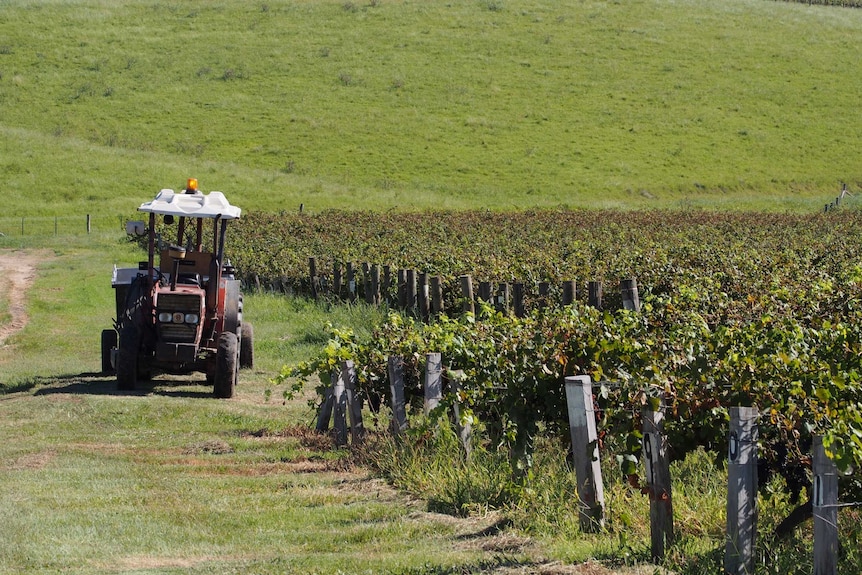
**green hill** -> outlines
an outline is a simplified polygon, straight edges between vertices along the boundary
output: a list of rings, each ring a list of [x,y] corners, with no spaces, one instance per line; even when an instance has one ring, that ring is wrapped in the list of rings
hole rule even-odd
[[[349,1],[57,1],[3,0],[0,7],[0,192],[6,200],[0,217],[78,213],[125,213],[163,187],[180,188],[188,176],[198,177],[204,189],[220,189],[246,210],[375,209],[577,207],[701,207],[806,211],[819,209],[847,182],[852,190],[862,185],[862,169],[855,150],[862,149],[862,75],[862,10],[754,0],[602,1],[587,0]]]

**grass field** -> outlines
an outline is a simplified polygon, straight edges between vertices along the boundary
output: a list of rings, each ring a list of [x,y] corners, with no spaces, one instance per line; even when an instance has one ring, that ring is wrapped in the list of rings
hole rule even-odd
[[[180,187],[188,176],[197,176],[205,189],[221,189],[247,210],[320,209],[520,208],[563,205],[593,207],[708,207],[805,211],[822,208],[846,181],[854,190],[862,181],[854,151],[862,144],[862,116],[858,107],[861,13],[857,10],[757,0],[633,2],[476,0],[458,3],[389,1],[137,2],[7,0],[0,5],[0,181],[7,199],[1,216],[129,213],[129,200],[145,201],[160,187]]]

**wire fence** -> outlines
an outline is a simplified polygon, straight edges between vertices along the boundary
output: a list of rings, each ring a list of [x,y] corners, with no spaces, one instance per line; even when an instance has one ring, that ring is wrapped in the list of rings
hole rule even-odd
[[[99,232],[119,232],[124,230],[126,217],[117,215],[92,215],[88,214],[73,216],[17,217],[19,218],[0,217],[0,236],[11,237],[22,237],[84,235]]]

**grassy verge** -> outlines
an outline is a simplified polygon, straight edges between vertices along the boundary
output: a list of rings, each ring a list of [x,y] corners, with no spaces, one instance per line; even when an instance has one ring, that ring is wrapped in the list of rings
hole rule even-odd
[[[453,431],[438,431],[435,435],[414,435],[402,440],[385,439],[375,446],[374,464],[396,487],[428,501],[429,508],[456,515],[484,514],[493,509],[502,519],[493,527],[504,533],[527,535],[539,541],[546,555],[567,564],[581,564],[594,560],[611,569],[647,569],[651,573],[667,571],[681,575],[705,575],[721,571],[724,562],[727,489],[727,471],[704,452],[698,451],[671,465],[673,483],[674,543],[667,548],[665,558],[659,566],[651,567],[649,499],[615,472],[619,468],[612,455],[603,457],[606,531],[598,534],[582,534],[578,524],[577,484],[564,448],[544,439],[538,440],[533,470],[524,482],[513,483],[507,453],[475,445],[468,463]],[[773,534],[776,527],[796,506],[783,491],[781,480],[772,480],[758,502],[759,514],[755,575],[812,573],[813,546],[811,521],[803,525],[788,537],[777,541]],[[839,515],[842,549],[839,555],[839,572],[858,572],[862,565],[862,555],[858,547],[862,514],[857,510],[844,509]]]

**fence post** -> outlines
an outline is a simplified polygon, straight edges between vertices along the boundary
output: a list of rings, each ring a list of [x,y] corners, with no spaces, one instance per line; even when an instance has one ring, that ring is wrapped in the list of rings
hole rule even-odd
[[[380,264],[372,264],[371,269],[371,287],[372,297],[374,305],[380,305],[381,301]]]
[[[594,532],[604,527],[604,502],[603,485],[598,450],[598,442],[592,392],[592,384],[589,376],[569,376],[564,379],[573,456],[578,487],[580,528],[584,532]]]
[[[646,483],[650,500],[651,555],[654,561],[661,561],[664,557],[665,548],[673,543],[674,535],[672,491],[667,440],[663,430],[666,408],[663,397],[657,411],[644,410],[642,414],[643,424],[643,452],[646,475]]]
[[[392,304],[391,293],[391,266],[387,264],[383,266],[383,277],[382,292],[385,299],[386,303],[390,305]]]
[[[328,430],[330,421],[331,420],[335,399],[334,393],[335,375],[334,372],[331,376],[330,384],[326,389],[323,402],[320,409],[316,426],[316,431],[322,433]]]
[[[397,269],[398,305],[398,309],[403,310],[407,308],[407,271],[404,269]]]
[[[443,305],[442,281],[440,276],[433,276],[430,278],[431,284],[431,289],[432,311],[436,314],[440,314],[444,312]]]
[[[347,396],[344,377],[343,379],[341,370],[334,370],[332,375],[333,381],[332,387],[333,391],[334,401],[333,405],[334,409],[334,421],[333,425],[335,432],[335,436],[336,446],[342,446],[347,445],[347,427],[346,423],[347,409]]]
[[[407,280],[406,285],[406,303],[408,311],[411,315],[415,316],[417,311],[417,274],[415,269],[408,269],[406,277]]]
[[[341,296],[342,274],[341,263],[336,260],[333,264],[333,283],[331,289],[334,296],[339,300]]]
[[[354,364],[353,360],[347,360],[341,363],[341,370],[340,377],[344,383],[347,406],[350,424],[351,435],[354,445],[360,444],[364,441],[365,432],[362,417],[362,400],[357,396],[356,387],[356,376]]]
[[[621,280],[620,288],[624,310],[640,311],[640,304],[637,284],[634,278]]]
[[[731,575],[750,575],[754,572],[755,562],[755,547],[757,524],[757,494],[758,486],[757,469],[758,409],[754,407],[730,407],[730,421],[728,456],[727,536],[725,554],[725,573]]]
[[[365,262],[362,264],[363,282],[363,290],[364,300],[366,304],[373,305],[374,301],[372,286],[371,267],[369,263]]]
[[[450,387],[455,396],[455,400],[453,406],[456,428],[460,440],[465,453],[465,458],[469,460],[471,453],[471,443],[472,427],[470,421],[462,423],[461,415],[461,403],[459,399],[459,393],[462,388],[462,381],[464,378],[464,374],[463,370],[450,370],[448,372]]]
[[[91,215],[87,213],[86,220],[86,228],[87,234],[91,234]]]
[[[462,312],[465,313],[475,313],[472,278],[470,275],[462,275],[460,278],[460,283],[463,297]]]
[[[418,274],[418,283],[417,287],[419,306],[419,314],[422,321],[426,323],[430,322],[430,305],[429,294],[428,275],[425,271]]]
[[[812,468],[814,479],[812,494],[812,504],[814,524],[813,528],[814,534],[813,548],[814,562],[814,575],[837,575],[838,541],[838,475],[835,463],[826,455],[821,436],[814,436],[812,448]]]
[[[506,283],[501,283],[498,290],[497,295],[497,299],[495,309],[499,312],[507,315],[509,307],[510,294],[509,285]]]
[[[568,280],[563,282],[562,291],[563,295],[562,298],[562,302],[564,306],[573,304],[576,298],[576,282],[573,280]]]
[[[428,353],[426,357],[426,361],[424,393],[425,398],[424,403],[424,412],[427,416],[431,411],[437,407],[442,399],[442,357],[440,353]]]
[[[487,281],[480,281],[478,289],[478,299],[484,302],[489,305],[493,304],[492,303],[492,286],[491,282]]]
[[[353,302],[356,298],[356,288],[355,271],[353,262],[347,262],[346,266],[347,270],[346,272],[347,276],[348,292],[348,299]]]
[[[393,416],[392,427],[394,433],[401,433],[407,429],[407,422],[403,370],[403,358],[399,356],[391,355],[388,359],[387,363],[390,386]]]
[[[515,316],[522,319],[525,315],[524,298],[524,284],[520,282],[513,283],[513,305]]]
[[[601,281],[590,281],[588,284],[588,305],[599,310],[603,309],[602,298],[603,294],[602,283]]]
[[[318,294],[317,262],[316,257],[309,257],[308,260],[309,270],[309,274],[311,290],[312,297],[317,300]]]

